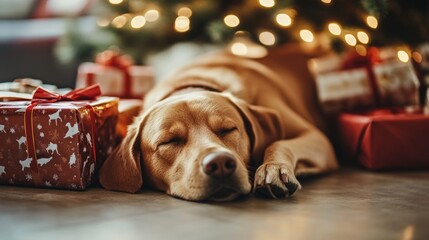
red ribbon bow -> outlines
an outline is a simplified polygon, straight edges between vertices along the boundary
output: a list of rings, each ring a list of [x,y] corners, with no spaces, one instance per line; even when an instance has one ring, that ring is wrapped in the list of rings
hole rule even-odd
[[[363,56],[358,54],[356,51],[352,51],[347,55],[343,61],[341,69],[352,69],[360,67],[372,67],[374,64],[382,62],[379,51],[377,48],[373,47],[369,48],[368,49],[366,55]]]
[[[88,100],[92,100],[101,95],[101,92],[99,84],[95,84],[85,88],[77,89],[71,91],[63,95],[51,92],[41,87],[39,87],[33,92],[32,103],[37,102],[37,103],[46,102],[70,101]]]
[[[133,60],[129,55],[125,55],[116,50],[107,50],[100,53],[96,56],[95,61],[98,64],[109,67],[113,67],[118,69],[123,72],[124,80],[123,82],[124,86],[124,91],[121,97],[129,98],[132,94],[131,87],[132,89],[132,79],[129,68],[133,65]],[[88,72],[86,78],[86,84],[89,85],[95,84],[94,83],[95,76],[93,72]]]
[[[119,51],[111,50],[107,50],[100,53],[96,56],[95,62],[106,66],[111,66],[116,67],[121,69],[125,69],[133,65],[133,61],[131,57],[128,55],[121,54]]]
[[[43,182],[39,174],[37,163],[37,157],[36,152],[34,135],[33,112],[34,107],[41,103],[50,103],[64,101],[94,100],[96,97],[101,95],[100,85],[96,84],[86,88],[78,89],[71,91],[63,95],[57,94],[49,91],[39,86],[33,93],[33,97],[30,104],[26,109],[24,119],[25,134],[27,141],[27,151],[32,160],[30,164],[30,168],[32,172],[32,179],[36,185],[42,185]],[[92,139],[92,150],[94,159],[94,163],[96,161],[95,136],[95,114],[92,106],[86,103],[82,103],[78,104],[88,109],[90,117],[91,123]]]

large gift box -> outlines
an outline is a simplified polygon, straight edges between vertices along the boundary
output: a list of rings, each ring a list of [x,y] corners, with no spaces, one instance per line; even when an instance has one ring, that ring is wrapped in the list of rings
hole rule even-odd
[[[379,107],[405,106],[418,104],[419,98],[419,81],[413,66],[411,62],[401,62],[396,55],[396,51],[392,48],[379,49],[375,48],[369,48],[367,53],[363,56],[353,51],[345,55],[332,55],[310,60],[309,67],[314,76],[319,100],[323,110],[327,113],[364,109]]]
[[[106,158],[115,146],[115,130],[118,114],[118,99],[114,97],[106,97],[94,98],[101,93],[99,87],[95,85],[89,88],[76,90],[64,95],[60,95],[49,92],[41,88],[36,89],[33,95],[33,99],[29,101],[20,101],[0,102],[0,137],[2,141],[0,145],[0,183],[5,184],[73,189],[85,189],[95,178],[95,171]]]
[[[104,95],[120,97],[121,98],[136,98],[140,99],[151,89],[154,84],[154,80],[152,68],[149,66],[138,66],[133,64],[129,57],[122,55],[115,51],[106,51],[99,54],[96,58],[96,63],[91,63],[89,62],[81,64],[78,69],[78,74],[76,82],[76,88],[83,88],[95,84],[99,84]]]
[[[429,115],[425,115],[420,113],[407,113],[403,110],[382,109],[364,113],[344,113],[339,115],[339,124],[340,142],[349,159],[357,159],[367,168],[373,170],[396,169],[429,168],[429,143],[428,139],[429,135]]]

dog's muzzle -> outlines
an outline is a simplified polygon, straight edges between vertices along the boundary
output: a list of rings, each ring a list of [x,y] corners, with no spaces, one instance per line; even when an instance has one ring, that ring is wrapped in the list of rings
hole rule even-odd
[[[204,173],[215,181],[219,183],[218,188],[211,195],[208,200],[213,201],[228,201],[234,199],[240,195],[239,191],[235,190],[231,185],[232,176],[236,170],[237,166],[237,161],[233,155],[227,152],[218,151],[220,152],[213,152],[204,157],[201,163],[201,166]]]
[[[218,179],[226,178],[232,175],[235,171],[237,166],[236,159],[230,154],[226,152],[213,152],[204,157],[201,163],[204,173],[211,177]]]

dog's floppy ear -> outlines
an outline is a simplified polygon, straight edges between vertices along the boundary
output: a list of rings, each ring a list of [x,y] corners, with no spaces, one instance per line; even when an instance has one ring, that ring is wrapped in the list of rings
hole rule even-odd
[[[242,100],[228,94],[227,97],[239,111],[244,121],[252,146],[251,152],[254,159],[262,159],[264,152],[268,145],[275,141],[283,138],[285,134],[284,133],[285,130],[284,125],[278,113],[278,112],[268,108],[260,106],[251,105]]]
[[[141,159],[140,140],[142,120],[137,118],[134,123],[128,127],[128,131],[127,134],[119,146],[114,150],[101,167],[100,172],[99,179],[102,186],[107,189],[134,193],[140,191],[143,183],[141,165]]]

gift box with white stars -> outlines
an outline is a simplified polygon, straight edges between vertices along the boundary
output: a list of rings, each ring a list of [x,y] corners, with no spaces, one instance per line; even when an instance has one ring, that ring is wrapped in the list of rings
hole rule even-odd
[[[42,103],[35,106],[32,112],[27,111],[31,101],[0,102],[0,184],[46,187],[83,190],[93,182],[98,168],[115,146],[115,127],[118,115],[118,99],[111,97],[103,97],[96,100],[80,101],[70,101],[50,103]]]

